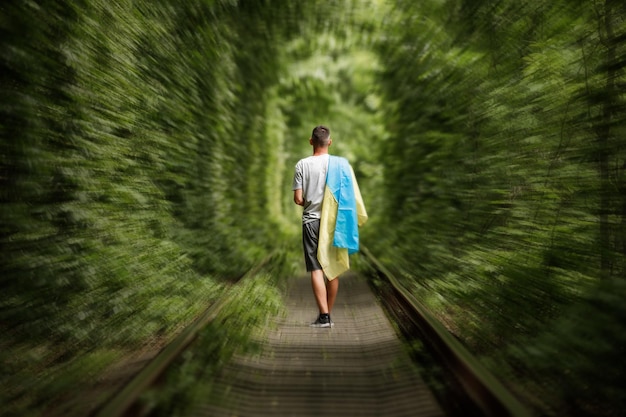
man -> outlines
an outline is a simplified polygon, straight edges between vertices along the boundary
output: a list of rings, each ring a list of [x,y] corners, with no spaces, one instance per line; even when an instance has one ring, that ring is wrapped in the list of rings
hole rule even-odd
[[[329,155],[328,150],[332,142],[329,129],[325,126],[314,127],[309,143],[313,146],[313,155],[302,159],[296,164],[293,182],[294,202],[303,207],[302,221],[304,257],[307,271],[310,272],[313,291],[319,310],[319,316],[311,326],[318,327],[331,327],[335,324],[329,319],[338,291],[338,276],[349,268],[349,254],[358,251],[358,227],[365,223],[367,216],[353,170],[346,159]]]

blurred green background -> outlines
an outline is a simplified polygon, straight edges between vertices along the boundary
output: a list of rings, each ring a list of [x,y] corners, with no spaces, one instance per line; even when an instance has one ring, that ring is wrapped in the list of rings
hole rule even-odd
[[[221,294],[226,285],[276,249],[293,258],[292,273],[300,271],[299,208],[292,203],[291,183],[294,163],[311,152],[308,139],[315,124],[329,125],[333,139],[332,152],[347,157],[353,164],[370,217],[361,239],[443,323],[539,416],[618,416],[625,410],[626,282],[626,141],[626,8],[618,0],[434,0],[412,1],[184,0],[4,1],[0,6],[0,211],[1,280],[0,317],[0,406],[9,415],[40,415],[51,404],[131,351],[168,339]]]

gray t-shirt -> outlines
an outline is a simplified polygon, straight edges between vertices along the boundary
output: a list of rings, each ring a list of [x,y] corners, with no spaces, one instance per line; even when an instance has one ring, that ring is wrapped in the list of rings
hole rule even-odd
[[[328,153],[323,155],[312,156],[302,159],[296,164],[292,190],[302,189],[304,201],[302,219],[302,223],[305,224],[321,218],[322,203],[325,189],[329,157]]]

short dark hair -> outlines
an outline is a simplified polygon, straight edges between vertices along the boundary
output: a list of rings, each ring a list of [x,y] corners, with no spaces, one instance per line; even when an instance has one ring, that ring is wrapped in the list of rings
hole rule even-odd
[[[328,146],[330,135],[330,130],[327,126],[319,125],[313,129],[311,137],[314,145],[320,147],[324,147]]]

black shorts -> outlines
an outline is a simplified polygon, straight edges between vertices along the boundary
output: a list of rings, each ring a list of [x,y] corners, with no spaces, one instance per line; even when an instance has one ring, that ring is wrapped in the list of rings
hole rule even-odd
[[[323,269],[317,258],[317,254],[319,234],[320,223],[319,219],[302,225],[302,238],[306,268],[308,272]]]

